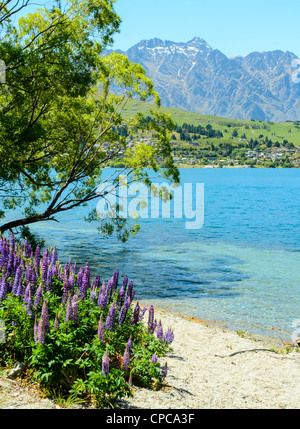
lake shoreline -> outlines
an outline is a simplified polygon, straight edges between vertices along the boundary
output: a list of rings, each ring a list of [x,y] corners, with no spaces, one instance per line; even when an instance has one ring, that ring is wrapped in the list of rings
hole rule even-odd
[[[273,348],[277,350],[282,350],[286,347],[294,347],[291,339],[287,337],[282,337],[276,333],[268,335],[267,332],[263,333],[251,332],[251,329],[247,330],[243,329],[228,327],[226,321],[213,319],[200,318],[188,315],[183,312],[172,311],[161,306],[154,305],[154,309],[155,313],[154,318],[156,318],[158,322],[163,317],[167,320],[171,318],[177,318],[185,320],[195,324],[214,329],[217,331],[227,332],[249,340],[257,342],[264,345],[266,347]],[[150,302],[145,304],[138,301],[141,308],[145,305],[149,308]],[[174,329],[174,326],[165,325],[166,329],[170,328]],[[145,320],[147,320],[147,311],[146,313]]]
[[[213,168],[220,169],[224,168],[229,169],[266,169],[270,169],[269,167],[259,166],[240,165],[236,166],[224,165],[225,166],[213,165],[202,165],[204,166],[196,165],[181,164],[177,165],[178,168],[191,169],[209,169]],[[279,166],[277,167],[272,167],[272,169],[286,169],[286,168]],[[299,166],[294,166],[287,169],[296,169],[300,168],[300,164]]]
[[[200,319],[178,316],[171,312],[155,308],[155,317],[161,321],[165,330],[171,327],[174,331],[174,341],[171,346],[173,350],[165,357],[160,358],[161,365],[168,364],[168,372],[163,390],[153,391],[134,386],[134,397],[120,401],[117,407],[123,409],[266,409],[291,409],[300,407],[300,385],[299,381],[300,359],[300,353],[291,353],[287,354],[277,351],[275,340],[260,336],[252,335],[241,337],[237,333],[209,323]],[[277,345],[281,346],[278,340]]]

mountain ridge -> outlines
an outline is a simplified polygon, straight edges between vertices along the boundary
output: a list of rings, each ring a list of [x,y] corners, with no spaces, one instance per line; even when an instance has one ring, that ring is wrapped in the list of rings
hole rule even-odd
[[[212,115],[226,117],[234,119],[252,119],[275,122],[300,119],[300,84],[293,81],[293,60],[299,59],[293,52],[280,50],[259,52],[255,51],[245,56],[237,56],[229,58],[218,49],[214,49],[203,39],[198,36],[187,42],[175,42],[155,38],[141,41],[126,51],[114,50],[127,56],[130,60],[140,64],[144,67],[148,76],[153,80],[154,86],[160,95],[162,105],[166,107],[173,107],[207,115]],[[110,50],[105,53],[114,51]]]

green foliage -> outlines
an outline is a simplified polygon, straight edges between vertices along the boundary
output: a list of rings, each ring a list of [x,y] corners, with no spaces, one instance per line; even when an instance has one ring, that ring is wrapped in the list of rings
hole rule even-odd
[[[66,309],[61,306],[61,298],[49,292],[42,298],[47,299],[50,321],[50,333],[46,334],[45,344],[35,344],[33,335],[34,327],[34,318],[28,316],[24,303],[17,297],[10,294],[2,304],[0,311],[0,317],[5,323],[7,330],[5,344],[0,344],[1,358],[1,364],[10,365],[17,361],[25,361],[32,381],[37,381],[52,394],[57,390],[62,395],[92,402],[101,407],[110,405],[116,399],[132,395],[132,390],[128,380],[131,375],[134,384],[150,387],[158,388],[162,383],[160,364],[151,362],[152,355],[156,352],[158,356],[163,356],[168,349],[167,344],[148,334],[142,323],[131,325],[129,321],[132,316],[132,309],[128,315],[127,322],[121,326],[117,324],[114,332],[106,331],[105,344],[98,341],[97,330],[101,309],[87,300],[79,302],[78,324],[73,321],[64,322]],[[134,345],[129,370],[122,371],[122,359],[127,341],[131,337]],[[102,358],[107,348],[111,363],[110,371],[106,377],[102,373]],[[57,311],[60,316],[60,329],[54,329],[54,321]],[[105,309],[103,313],[105,321],[109,309]],[[40,309],[34,313],[39,320]]]
[[[157,389],[163,385],[164,377],[159,361],[152,363],[152,356],[156,353],[157,358],[162,358],[170,349],[170,345],[166,337],[157,338],[155,333],[151,334],[143,320],[145,313],[139,309],[140,318],[136,316],[137,304],[133,302],[128,287],[125,296],[130,297],[128,311],[123,322],[119,317],[125,299],[117,288],[112,289],[106,304],[100,305],[98,301],[100,286],[96,289],[91,281],[85,296],[79,286],[68,292],[70,297],[66,299],[66,270],[56,263],[60,270],[51,278],[51,290],[42,282],[43,268],[36,281],[30,280],[30,292],[17,295],[13,287],[15,275],[11,274],[6,277],[8,288],[3,295],[3,276],[7,275],[6,264],[0,276],[0,319],[5,323],[6,341],[0,344],[0,365],[10,366],[17,362],[25,362],[28,376],[31,380],[37,382],[51,395],[57,396],[61,399],[88,402],[100,407],[111,407],[117,399],[132,395],[132,384]],[[106,324],[112,305],[115,309],[112,328],[105,327],[103,339],[98,333],[100,317]],[[19,256],[26,267],[34,267],[34,260],[24,253],[24,246],[17,245],[15,254]],[[44,333],[44,341],[39,333],[41,328],[40,321],[45,319],[41,312],[46,302],[49,318],[49,330]],[[71,296],[75,299],[78,306],[78,317],[67,317]],[[131,340],[130,359],[128,368],[123,368],[123,358],[128,341]],[[106,375],[102,369],[102,360],[107,350],[109,358],[109,370]],[[39,285],[43,288],[40,302],[36,303]],[[74,274],[71,267],[70,275],[74,276],[74,285],[76,285],[78,274]],[[26,286],[26,276],[22,276],[20,281]],[[46,252],[52,252],[52,249],[47,249],[44,254],[44,262]]]

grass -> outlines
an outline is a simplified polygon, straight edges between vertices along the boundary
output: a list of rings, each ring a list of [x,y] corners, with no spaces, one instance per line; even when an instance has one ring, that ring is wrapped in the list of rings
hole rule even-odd
[[[221,130],[224,136],[223,139],[217,139],[218,142],[227,141],[237,141],[244,133],[247,140],[254,139],[259,139],[260,136],[267,137],[273,141],[281,143],[285,140],[299,147],[300,145],[300,120],[296,122],[280,122],[274,123],[269,121],[265,121],[236,119],[231,119],[215,116],[205,115],[173,108],[162,107],[160,111],[170,114],[174,122],[180,126],[185,123],[205,126],[210,123],[215,130]],[[129,99],[123,114],[124,119],[128,119],[137,113],[147,114],[150,108],[155,107],[150,103],[137,101]],[[232,132],[235,128],[238,132],[238,137],[232,139]],[[209,140],[213,142],[214,138]]]

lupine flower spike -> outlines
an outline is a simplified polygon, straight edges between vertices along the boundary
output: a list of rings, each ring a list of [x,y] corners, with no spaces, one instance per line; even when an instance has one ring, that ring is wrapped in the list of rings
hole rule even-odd
[[[105,339],[105,329],[103,319],[103,314],[101,313],[99,322],[98,327],[98,338],[100,342],[104,343]]]
[[[163,328],[161,322],[160,320],[157,326],[157,338],[159,339],[163,339]]]
[[[54,326],[55,329],[59,329],[59,321],[58,312],[57,312],[55,317]]]
[[[128,342],[126,345],[125,351],[123,357],[123,363],[122,368],[125,372],[128,368],[130,363],[130,351],[128,346]]]
[[[152,355],[152,357],[151,361],[154,363],[157,363],[158,359],[156,352]]]
[[[43,328],[45,332],[50,332],[49,321],[49,315],[48,311],[47,300],[45,299],[43,303],[41,314],[41,318],[43,319]]]
[[[39,344],[44,344],[45,342],[45,331],[43,322],[43,318],[41,316],[38,326],[38,336],[37,334]]]
[[[110,365],[110,361],[108,353],[108,351],[107,349],[103,357],[102,362],[102,374],[106,377],[109,371]]]
[[[35,345],[38,341],[38,327],[37,316],[35,316],[34,329],[34,339]]]

